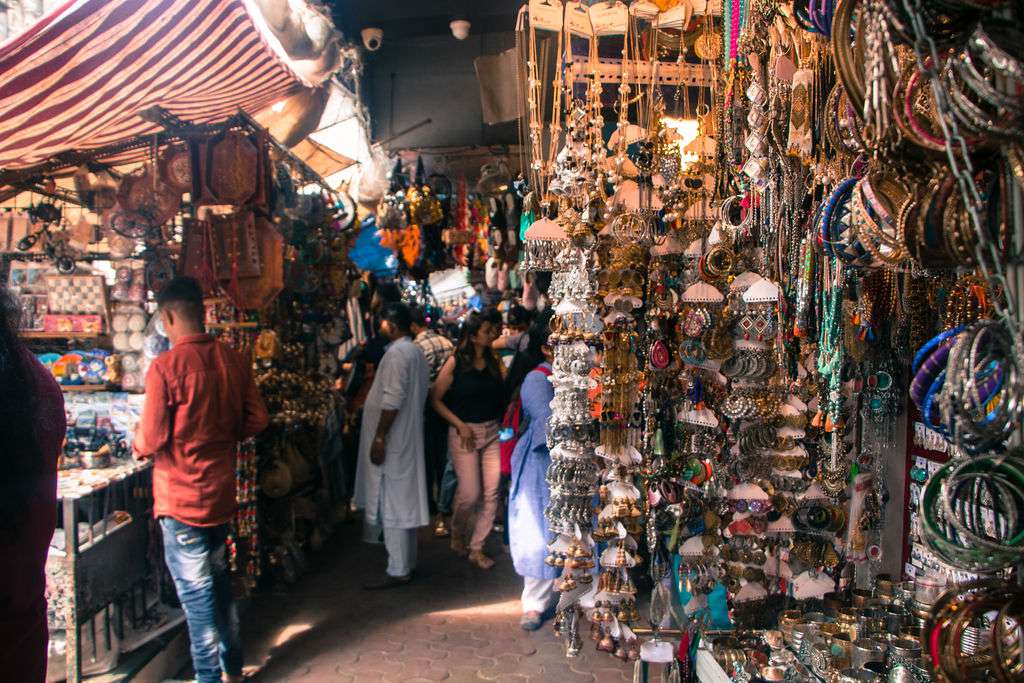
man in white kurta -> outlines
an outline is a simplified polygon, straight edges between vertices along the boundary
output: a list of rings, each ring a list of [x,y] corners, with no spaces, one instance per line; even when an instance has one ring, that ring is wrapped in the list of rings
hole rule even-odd
[[[416,528],[429,524],[423,433],[423,412],[429,385],[429,368],[422,351],[411,339],[409,308],[402,304],[392,304],[384,312],[381,330],[391,341],[378,368],[363,409],[355,497],[356,505],[365,510],[366,538],[376,541],[382,532],[388,556],[387,576],[365,588],[388,588],[408,583],[416,563]]]

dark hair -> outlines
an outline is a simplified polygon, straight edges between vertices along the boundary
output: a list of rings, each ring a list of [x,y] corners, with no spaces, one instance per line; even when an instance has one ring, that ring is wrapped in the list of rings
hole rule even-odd
[[[196,279],[184,276],[179,276],[169,281],[156,297],[158,305],[161,309],[170,309],[196,323],[202,323],[205,318],[202,289]]]
[[[420,306],[412,306],[410,309],[411,323],[421,327],[429,327],[424,308]]]
[[[485,321],[491,322],[495,326],[500,328],[503,322],[501,314],[495,307],[489,306],[481,311],[481,315]]]
[[[527,374],[546,360],[542,348],[547,344],[550,333],[549,324],[554,312],[550,309],[544,309],[536,318],[527,332],[528,338],[528,343],[526,348],[516,353],[509,370],[507,386],[509,394],[518,391]]]
[[[46,472],[46,465],[35,427],[38,408],[37,387],[17,330],[21,312],[16,302],[4,286],[0,284],[0,388],[0,441],[3,445],[2,461],[4,473],[0,480],[0,538],[14,538],[23,527],[32,499],[39,489],[39,483]]]
[[[382,313],[382,318],[397,328],[402,332],[408,334],[410,331],[412,320],[412,315],[409,307],[401,302],[387,304]]]
[[[531,311],[530,311],[520,304],[514,304],[509,310],[507,316],[508,325],[528,325],[531,323],[532,315]]]
[[[467,316],[462,325],[458,342],[455,351],[455,373],[473,370],[475,359],[475,351],[472,339],[479,331],[485,323],[495,324],[492,316],[484,312],[473,311]],[[483,354],[488,371],[499,379],[503,378],[500,362],[496,354],[491,348],[486,348]]]
[[[402,298],[401,290],[396,283],[388,281],[389,282],[379,282],[375,290],[379,303],[382,309],[389,304],[401,302]]]

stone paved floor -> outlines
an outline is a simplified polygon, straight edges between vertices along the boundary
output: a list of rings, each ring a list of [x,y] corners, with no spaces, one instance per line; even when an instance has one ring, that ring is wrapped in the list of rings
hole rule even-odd
[[[247,663],[259,667],[254,683],[300,682],[446,681],[559,682],[607,682],[632,680],[632,667],[595,650],[589,638],[580,657],[567,660],[548,623],[539,632],[527,633],[518,628],[520,580],[513,570],[509,556],[498,553],[495,536],[489,549],[498,562],[489,573],[477,569],[448,551],[447,541],[435,539],[427,529],[421,529],[417,577],[410,585],[386,591],[362,591],[361,584],[383,572],[385,557],[383,547],[360,543],[358,522],[344,526],[331,546],[312,561],[312,568],[294,587],[257,597],[242,616]]]

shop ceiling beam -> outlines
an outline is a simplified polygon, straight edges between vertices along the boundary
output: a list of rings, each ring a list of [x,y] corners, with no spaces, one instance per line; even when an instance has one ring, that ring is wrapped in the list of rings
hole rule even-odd
[[[60,171],[67,171],[89,163],[99,163],[102,158],[114,157],[129,151],[149,148],[154,145],[163,146],[190,136],[211,135],[223,130],[225,126],[239,126],[264,135],[280,154],[286,156],[302,177],[305,182],[318,185],[327,190],[331,189],[324,178],[267,132],[260,124],[242,110],[224,122],[212,124],[194,124],[178,117],[162,107],[154,106],[140,112],[139,117],[162,126],[165,130],[128,139],[90,150],[73,150],[61,153],[37,166],[24,169],[0,170],[0,185],[21,186],[38,183]]]
[[[658,61],[654,74],[654,83],[658,85],[682,85],[690,87],[711,87],[714,82],[711,68],[706,65]],[[623,82],[623,59],[599,58],[596,70],[602,83],[614,84]],[[645,84],[650,82],[653,67],[651,61],[643,60],[629,60],[629,76],[626,82]],[[582,56],[575,56],[570,66],[571,75],[575,82],[589,82],[594,72],[588,57]]]
[[[432,118],[427,118],[406,128],[388,137],[373,143],[374,146],[386,146],[395,140],[422,127],[432,124]]]

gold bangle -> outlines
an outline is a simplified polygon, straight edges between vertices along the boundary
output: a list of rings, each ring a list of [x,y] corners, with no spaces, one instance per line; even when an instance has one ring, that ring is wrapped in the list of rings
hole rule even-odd
[[[863,113],[865,86],[863,76],[858,80],[855,63],[856,59],[850,40],[853,12],[860,0],[839,0],[835,9],[832,28],[831,41],[833,56],[843,88],[849,98],[858,119],[863,118]],[[863,32],[858,31],[858,37]]]

